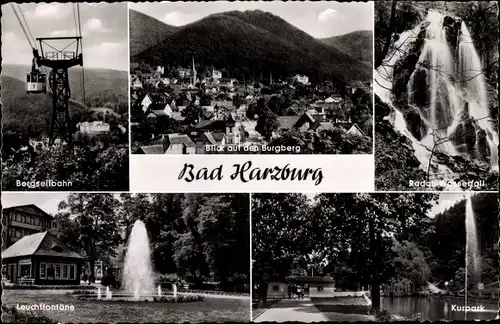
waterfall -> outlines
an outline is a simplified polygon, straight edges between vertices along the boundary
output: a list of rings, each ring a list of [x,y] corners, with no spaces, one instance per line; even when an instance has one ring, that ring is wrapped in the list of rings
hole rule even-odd
[[[410,139],[413,148],[423,170],[427,171],[433,153],[440,152],[452,156],[461,155],[489,162],[492,171],[498,171],[498,133],[494,128],[489,111],[485,81],[480,60],[467,27],[462,21],[443,15],[435,11],[429,11],[425,20],[413,29],[401,33],[392,50],[386,57],[385,62],[374,74],[375,82],[374,90],[381,100],[393,108],[389,118],[396,130]],[[446,179],[453,179],[453,172],[444,165],[433,163],[432,176],[431,180]],[[405,83],[405,88],[395,88],[397,81]],[[405,82],[403,72],[410,74]],[[407,118],[409,112],[413,114],[409,122]],[[398,68],[401,75],[394,74]]]

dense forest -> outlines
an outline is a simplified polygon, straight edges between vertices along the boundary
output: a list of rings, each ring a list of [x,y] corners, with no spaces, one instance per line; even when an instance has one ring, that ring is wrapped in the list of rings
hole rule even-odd
[[[203,287],[204,282],[218,281],[218,289],[229,291],[242,291],[249,280],[250,259],[249,206],[249,194],[123,194],[119,196],[111,194],[72,193],[59,204],[59,212],[55,217],[59,224],[58,235],[63,241],[72,246],[90,261],[90,269],[94,269],[95,261],[101,260],[106,267],[118,267],[123,263],[127,240],[133,224],[136,220],[142,220],[146,226],[151,246],[153,267],[159,280],[168,281],[181,279],[193,283],[194,289]]]
[[[293,26],[281,18],[269,13],[256,10],[241,12],[234,11],[215,14],[180,28],[159,43],[143,52],[132,57],[131,61],[137,63],[146,63],[152,65],[190,66],[192,58],[199,64],[199,69],[204,70],[208,65],[227,72],[229,76],[241,79],[252,79],[261,73],[267,75],[272,72],[274,78],[286,78],[297,73],[309,75],[311,81],[331,80],[336,81],[371,80],[372,65],[357,60],[337,49],[322,42]]]
[[[437,202],[438,196],[434,194],[411,193],[402,194],[319,194],[314,197],[297,194],[256,194],[252,196],[253,281],[261,285],[260,298],[264,300],[269,280],[281,280],[294,272],[306,273],[312,268],[314,273],[333,276],[338,289],[357,290],[371,288],[372,311],[380,312],[379,298],[382,294],[400,296],[418,295],[427,291],[429,281],[452,293],[459,293],[464,290],[465,210],[463,200],[438,215],[432,215],[431,209]],[[477,226],[482,264],[482,279],[486,293],[496,293],[499,286],[494,286],[498,278],[498,207],[497,194],[474,194],[472,200]],[[444,284],[445,280],[449,282],[448,288]]]
[[[2,111],[4,131],[12,131],[23,136],[28,135],[35,138],[48,134],[52,115],[52,98],[50,94],[27,94],[25,82],[27,67],[18,65],[5,65],[2,70]],[[128,80],[127,73],[123,71],[96,69],[85,69],[85,100],[88,108],[107,107],[123,117],[122,123],[128,123]],[[83,117],[82,96],[79,69],[69,69],[69,77],[71,93],[70,109],[71,129],[76,132],[76,124],[81,121]]]
[[[154,18],[137,11],[130,9],[129,12],[129,39],[130,55],[133,56],[142,52],[161,41],[169,35],[176,31],[177,27],[168,25]]]
[[[368,31],[362,30],[364,31],[357,31],[342,35],[321,39],[325,43],[338,49],[347,54],[349,54],[354,58],[360,61],[370,63],[368,64],[373,64],[373,47],[368,45],[373,43],[373,31],[367,30]]]

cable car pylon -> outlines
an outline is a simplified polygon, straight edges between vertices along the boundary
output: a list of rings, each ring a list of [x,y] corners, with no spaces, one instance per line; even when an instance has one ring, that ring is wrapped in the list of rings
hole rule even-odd
[[[40,53],[36,50],[33,51],[35,60],[38,66],[44,66],[50,68],[49,84],[52,92],[53,104],[53,110],[49,138],[49,145],[54,144],[55,140],[59,138],[71,145],[72,143],[72,133],[70,128],[69,101],[71,94],[69,82],[68,69],[78,65],[83,66],[83,56],[81,52],[81,36],[63,37],[36,38],[40,46]],[[66,41],[71,43],[60,50],[49,44],[50,41]],[[64,51],[70,46],[76,44],[76,51]],[[44,45],[50,47],[53,51],[44,52]]]

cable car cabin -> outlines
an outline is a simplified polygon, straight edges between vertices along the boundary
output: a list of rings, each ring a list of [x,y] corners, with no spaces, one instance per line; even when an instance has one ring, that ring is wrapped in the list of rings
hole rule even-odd
[[[27,74],[27,93],[46,93],[46,74],[44,73],[40,73],[32,72]]]

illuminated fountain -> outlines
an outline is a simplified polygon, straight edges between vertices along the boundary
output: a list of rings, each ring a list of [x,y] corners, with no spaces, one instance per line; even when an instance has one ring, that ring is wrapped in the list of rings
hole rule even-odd
[[[138,301],[141,296],[150,296],[154,291],[154,284],[151,260],[150,246],[147,231],[145,225],[142,221],[137,220],[134,224],[129,238],[123,274],[123,287],[127,292],[132,294],[135,300]]]

